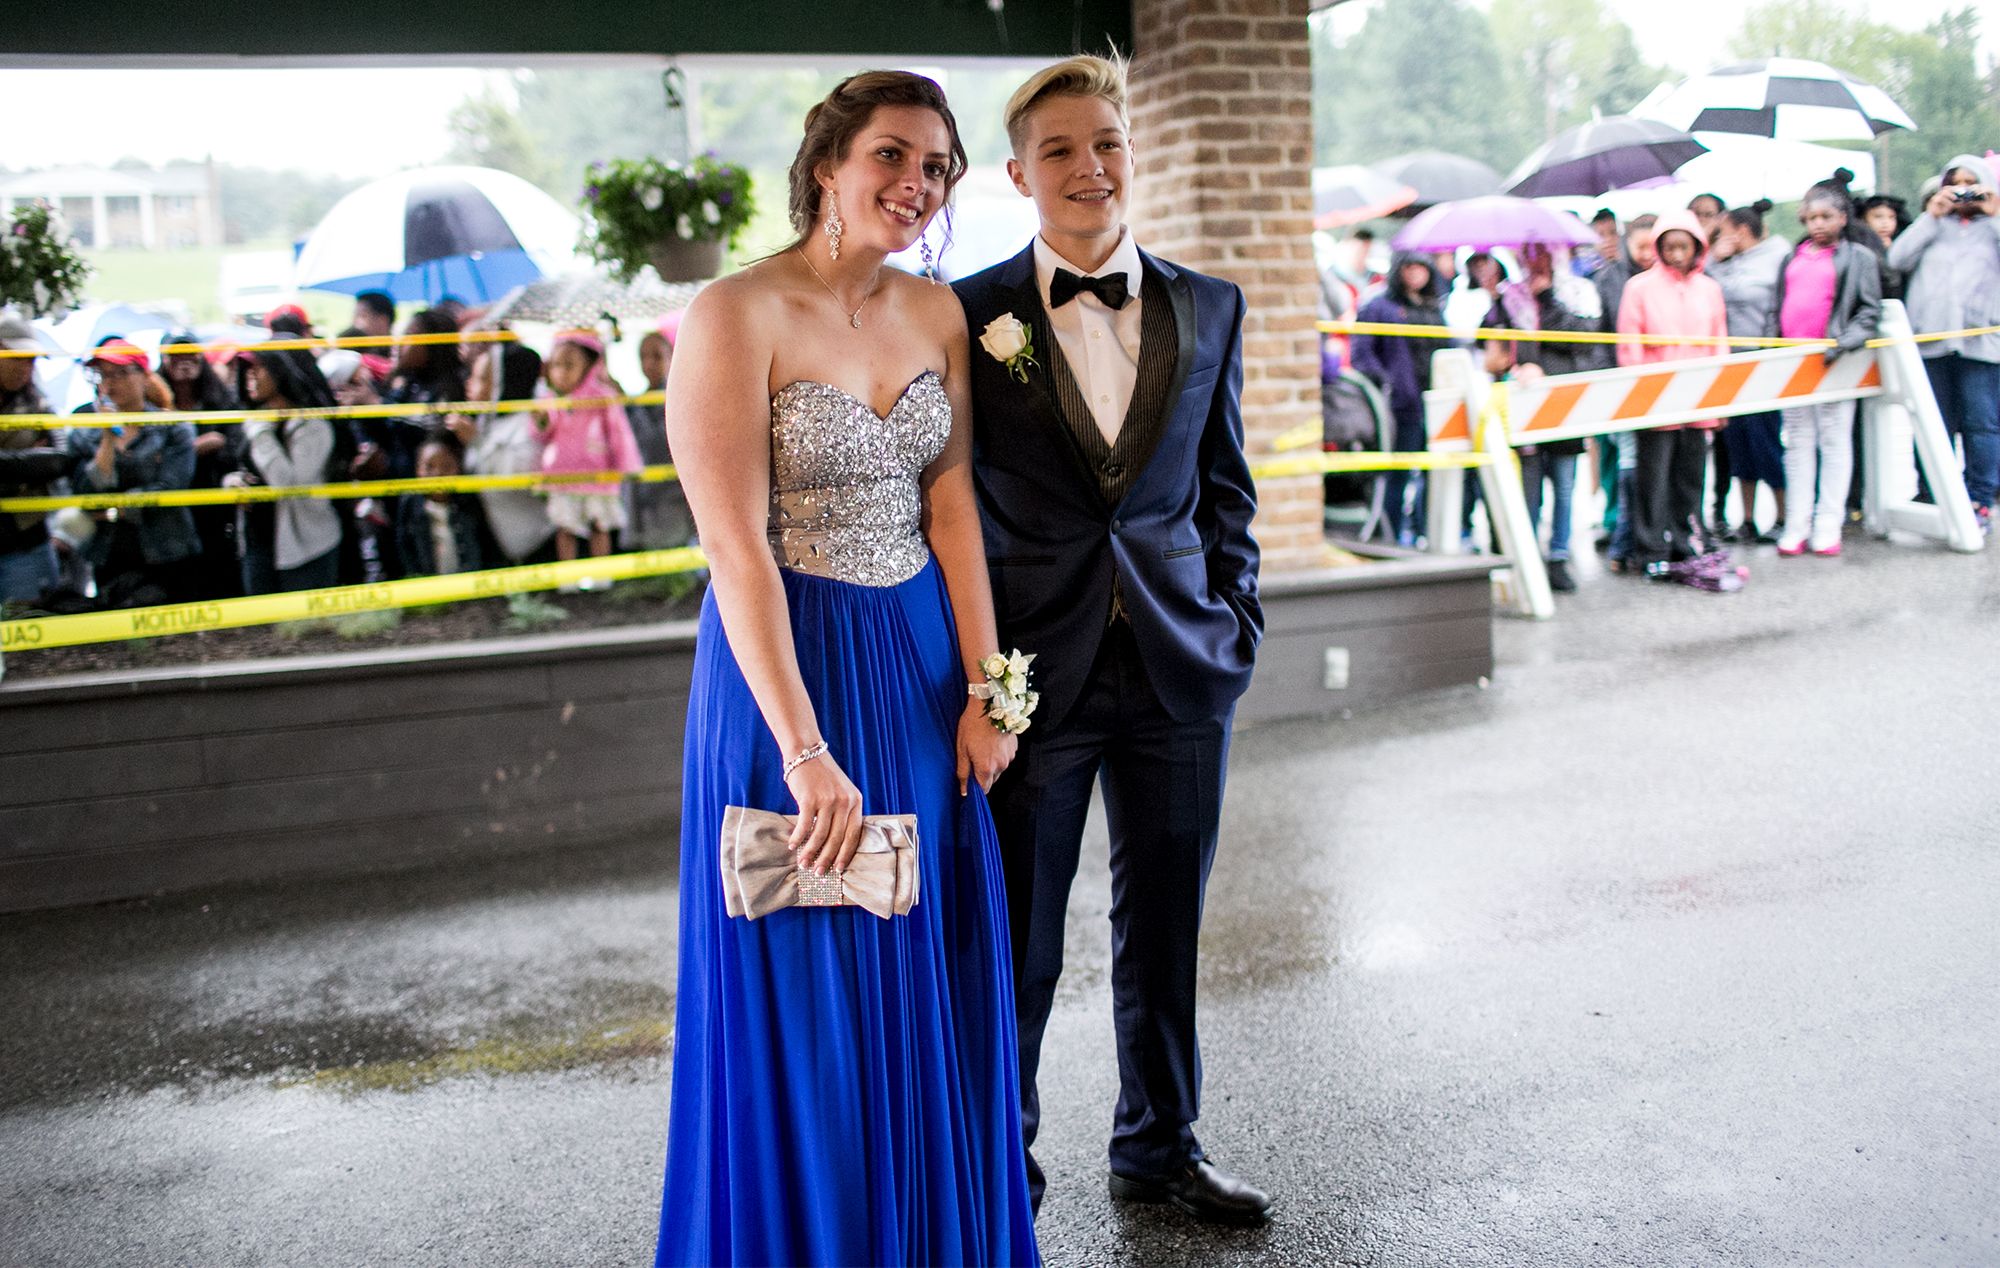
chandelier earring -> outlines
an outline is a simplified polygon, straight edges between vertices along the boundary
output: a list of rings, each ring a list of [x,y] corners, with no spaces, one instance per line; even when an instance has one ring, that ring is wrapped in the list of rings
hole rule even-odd
[[[927,236],[920,236],[920,253],[923,263],[925,272],[934,284],[939,283],[939,272]]]
[[[840,253],[840,244],[845,226],[838,212],[836,197],[833,191],[829,190],[825,193],[827,210],[824,222],[824,231],[828,240],[829,254],[831,259],[838,260]]]

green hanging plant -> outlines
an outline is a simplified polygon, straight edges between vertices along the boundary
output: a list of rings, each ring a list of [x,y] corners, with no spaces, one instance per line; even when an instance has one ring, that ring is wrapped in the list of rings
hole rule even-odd
[[[746,168],[706,153],[686,165],[651,158],[594,163],[588,168],[581,206],[587,215],[582,246],[594,259],[612,266],[621,280],[630,282],[662,243],[720,243],[731,247],[754,214],[751,176]]]
[[[63,216],[44,201],[14,207],[10,221],[0,233],[0,306],[12,306],[35,318],[60,315],[81,304],[84,287],[94,269],[75,246]]]

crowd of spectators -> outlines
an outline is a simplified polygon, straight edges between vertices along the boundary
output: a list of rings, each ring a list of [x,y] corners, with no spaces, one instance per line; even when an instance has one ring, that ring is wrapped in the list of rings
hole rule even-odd
[[[459,341],[307,348],[251,347],[223,356],[200,348],[192,331],[166,334],[158,362],[129,338],[106,337],[82,366],[95,388],[87,412],[217,414],[217,421],[0,429],[0,497],[320,485],[417,477],[637,470],[669,461],[663,408],[656,405],[555,405],[556,397],[625,397],[606,367],[607,345],[596,331],[563,331],[546,360],[525,343]],[[225,598],[439,574],[693,543],[693,523],[677,484],[615,484],[358,497],[298,497],[199,507],[167,506],[0,514],[0,600],[58,612]],[[0,311],[0,347],[37,354],[0,358],[0,414],[50,414],[35,371],[44,350],[27,321]],[[392,335],[396,308],[385,294],[358,295],[345,341]],[[675,328],[671,319],[641,339],[639,362],[650,393],[664,388]],[[457,335],[466,316],[460,305],[442,304],[414,312],[402,323],[403,335]],[[303,310],[287,305],[265,319],[273,338],[318,338]],[[353,416],[330,411],[379,403],[441,406],[412,417]],[[289,418],[232,418],[232,411],[330,410]],[[529,401],[534,408],[495,408],[494,401]]]
[[[1526,247],[1507,260],[1479,251],[1460,259],[1455,255],[1395,255],[1386,274],[1369,277],[1363,241],[1332,272],[1362,321],[1440,325],[1466,343],[1471,328],[1831,340],[1827,360],[1859,348],[1877,333],[1883,299],[1901,299],[1919,335],[2000,325],[2000,186],[1987,158],[1957,155],[1919,191],[1915,212],[1893,195],[1854,200],[1844,168],[1801,195],[1797,243],[1771,230],[1769,200],[1732,208],[1713,195],[1699,195],[1683,211],[1621,220],[1607,209],[1592,218],[1599,246],[1574,253]],[[1840,554],[1842,528],[1860,515],[1862,431],[1853,401],[1607,435],[1595,445],[1604,509],[1598,544],[1613,571],[1659,576],[1690,560],[1714,557],[1725,543],[1774,543],[1782,556]],[[1978,334],[1920,344],[1929,382],[1962,460],[1962,477],[1981,531],[1989,531],[2000,486],[2000,335]],[[1593,345],[1489,338],[1479,345],[1486,369],[1498,379],[1521,378],[1716,354],[1716,347],[1619,341]],[[1374,382],[1387,399],[1399,451],[1424,447],[1422,398],[1435,341],[1356,334],[1347,344],[1347,364]],[[1520,450],[1530,515],[1539,532],[1544,502],[1549,503],[1547,556],[1553,588],[1574,590],[1568,559],[1579,441]],[[1406,545],[1423,533],[1423,477],[1387,474],[1384,522]],[[1776,514],[1760,520],[1759,490],[1769,490]]]

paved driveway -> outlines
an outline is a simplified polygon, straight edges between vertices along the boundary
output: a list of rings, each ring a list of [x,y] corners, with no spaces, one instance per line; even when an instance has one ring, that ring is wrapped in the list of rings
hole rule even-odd
[[[1212,1155],[1279,1194],[1278,1220],[1259,1233],[1209,1231],[1158,1209],[1115,1210],[1103,1192],[1102,1152],[1113,1096],[1101,835],[1073,896],[1070,961],[1046,1057],[1044,1251],[1053,1264],[2000,1264],[2000,757],[2000,559],[1860,543],[1841,561],[1755,559],[1750,589],[1726,598],[1593,575],[1552,624],[1501,623],[1496,683],[1353,718],[1275,726],[1241,734],[1204,942],[1205,1142]],[[665,1109],[675,895],[664,842],[464,870],[226,892],[0,920],[0,1261],[23,1264],[632,1264],[650,1260]]]

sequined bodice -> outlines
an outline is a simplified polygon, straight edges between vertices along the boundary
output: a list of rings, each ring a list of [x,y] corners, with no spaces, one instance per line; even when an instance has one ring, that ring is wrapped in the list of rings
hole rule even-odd
[[[772,499],[767,532],[779,566],[860,585],[891,586],[913,578],[930,559],[920,528],[921,503],[919,477],[944,447],[951,428],[951,407],[938,374],[928,369],[912,381],[886,415],[876,415],[869,404],[836,387],[807,379],[786,385],[772,399]]]

